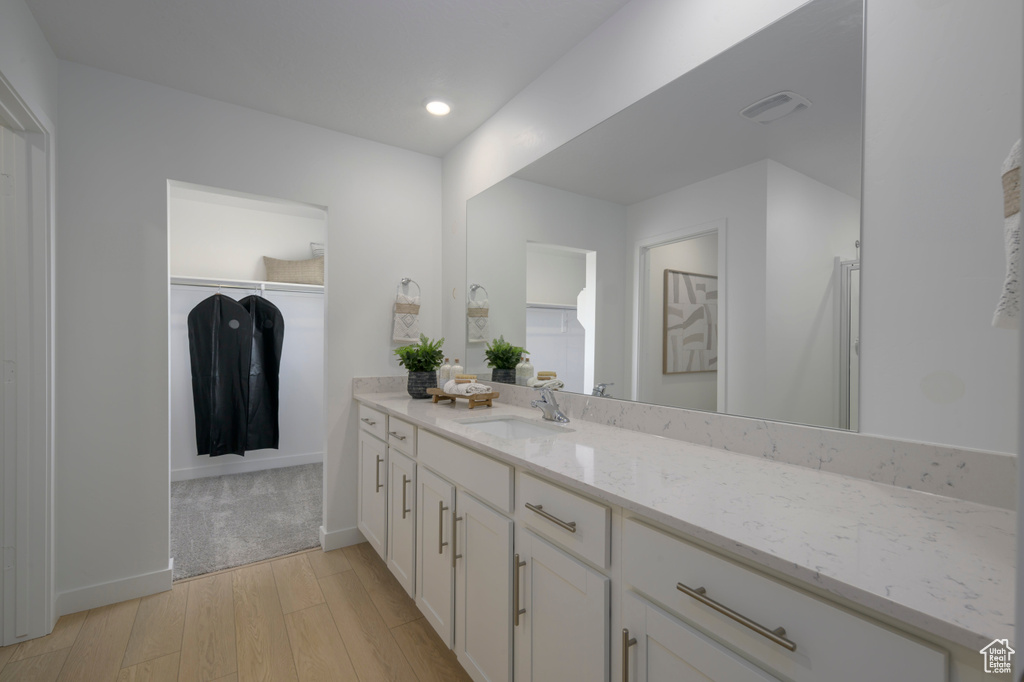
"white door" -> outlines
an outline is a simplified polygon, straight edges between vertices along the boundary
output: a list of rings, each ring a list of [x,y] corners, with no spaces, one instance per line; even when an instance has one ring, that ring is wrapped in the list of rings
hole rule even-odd
[[[754,666],[736,654],[631,592],[625,596],[623,614],[624,629],[620,639],[623,657],[629,656],[621,682],[780,682],[776,678]]]
[[[515,682],[559,680],[607,681],[609,677],[609,653],[610,583],[607,577],[585,565],[527,530],[519,529],[516,536],[516,557],[521,565],[513,574],[513,581],[519,581],[519,590],[513,582],[514,604],[523,611],[515,628]]]
[[[388,515],[388,533],[387,566],[410,596],[415,596],[414,567],[415,563],[416,495],[416,465],[414,461],[391,447],[388,452],[390,509]]]
[[[513,525],[511,520],[486,506],[460,489],[456,499],[457,514],[454,519],[453,548],[456,553],[456,652],[460,663],[477,682],[509,682],[512,678],[512,625],[511,592]]]
[[[426,468],[419,467],[416,500],[416,602],[422,613],[448,647],[452,649],[454,641],[454,570],[451,555],[451,533],[455,494],[455,487]]]
[[[359,471],[358,528],[380,556],[386,560],[387,502],[387,453],[384,443],[361,429],[359,436]]]

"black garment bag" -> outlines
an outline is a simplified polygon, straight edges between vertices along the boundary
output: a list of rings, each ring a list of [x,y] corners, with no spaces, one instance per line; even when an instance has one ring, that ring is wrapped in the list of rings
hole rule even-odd
[[[188,315],[188,328],[198,455],[208,454],[212,457],[227,454],[244,454],[246,448],[253,332],[251,315],[244,307],[232,299],[218,293],[200,302]]]
[[[279,372],[284,333],[284,322],[282,314],[276,305],[262,297],[253,295],[241,299],[238,303],[250,313],[252,327],[251,358],[248,374],[248,420],[246,449],[279,448]]]

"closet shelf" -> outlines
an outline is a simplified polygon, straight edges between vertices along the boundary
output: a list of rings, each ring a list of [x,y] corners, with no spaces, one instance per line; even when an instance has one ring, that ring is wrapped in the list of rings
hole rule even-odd
[[[204,287],[264,291],[279,291],[317,293],[324,293],[324,285],[301,284],[282,282],[225,279],[179,276],[171,276],[170,285],[200,286]]]

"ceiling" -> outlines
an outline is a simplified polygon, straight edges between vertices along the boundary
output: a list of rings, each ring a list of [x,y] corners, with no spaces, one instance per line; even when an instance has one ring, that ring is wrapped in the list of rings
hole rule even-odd
[[[516,177],[581,194],[629,205],[764,159],[772,159],[851,196],[859,197],[861,177],[863,0],[819,0],[806,5],[569,142],[517,173]],[[794,91],[810,100],[812,106],[766,125],[748,120],[738,113],[749,105],[776,92]]]
[[[628,2],[625,0],[26,0],[57,57],[169,87],[431,155],[443,156],[554,62]],[[452,104],[452,113],[440,119],[426,113],[423,106],[427,98],[441,98]]]

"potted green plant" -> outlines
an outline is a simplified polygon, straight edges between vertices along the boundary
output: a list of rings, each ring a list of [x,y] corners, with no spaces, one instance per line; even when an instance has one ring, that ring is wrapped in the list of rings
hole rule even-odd
[[[410,396],[416,399],[428,398],[427,388],[437,387],[437,369],[441,366],[443,359],[442,345],[445,339],[433,341],[421,333],[419,343],[396,348],[394,352],[400,359],[398,363],[409,371],[409,375],[407,389]]]
[[[524,348],[510,344],[504,340],[503,335],[489,343],[485,351],[488,366],[493,368],[491,380],[495,382],[510,384],[516,384],[515,372],[517,364],[522,356],[530,353]]]

